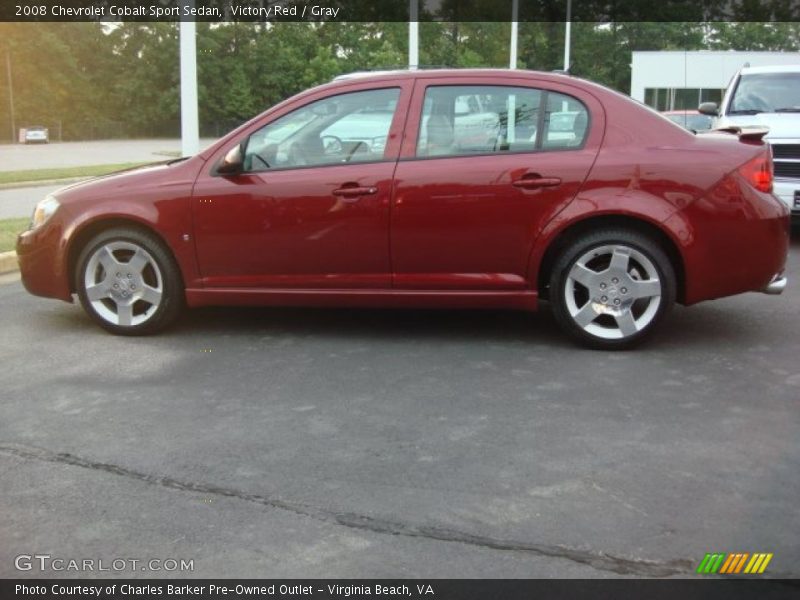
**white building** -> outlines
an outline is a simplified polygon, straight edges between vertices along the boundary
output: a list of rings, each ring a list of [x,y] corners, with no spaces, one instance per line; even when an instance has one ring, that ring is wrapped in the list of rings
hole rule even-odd
[[[660,110],[696,109],[701,102],[710,101],[719,103],[726,87],[735,73],[748,62],[750,66],[763,66],[793,64],[800,64],[800,53],[788,52],[694,51],[634,51],[632,59],[631,94],[633,98]]]

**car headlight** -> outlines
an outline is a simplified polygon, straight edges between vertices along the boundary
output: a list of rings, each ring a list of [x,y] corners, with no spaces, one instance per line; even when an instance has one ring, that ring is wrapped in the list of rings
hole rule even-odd
[[[55,212],[60,205],[60,203],[52,196],[48,196],[37,204],[34,211],[31,224],[31,229],[34,229],[44,224]]]

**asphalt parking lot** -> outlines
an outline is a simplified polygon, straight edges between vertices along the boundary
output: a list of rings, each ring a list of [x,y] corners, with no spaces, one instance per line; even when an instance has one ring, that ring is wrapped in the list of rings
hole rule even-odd
[[[37,203],[45,198],[49,194],[63,187],[63,184],[54,185],[6,189],[0,189],[0,219],[30,217],[33,213],[35,207]]]
[[[108,140],[53,143],[47,144],[0,144],[0,152],[3,158],[0,171],[9,171],[52,168],[60,168],[133,162],[142,162],[166,160],[181,150],[181,139],[142,139],[138,140]],[[200,142],[200,149],[205,148],[216,140],[204,137]]]
[[[800,241],[791,250],[788,289],[783,296],[746,295],[675,310],[662,334],[645,348],[623,354],[576,349],[559,333],[549,313],[230,309],[190,311],[174,329],[157,337],[133,339],[109,336],[91,323],[78,306],[28,296],[12,276],[0,288],[0,577],[93,574],[15,570],[16,555],[40,553],[67,559],[192,559],[193,572],[133,573],[140,576],[245,577],[557,577],[690,576],[706,552],[773,552],[768,576],[800,577],[800,510]]]
[[[181,143],[179,139],[144,139],[140,140],[111,140],[53,143],[45,145],[4,144],[0,146],[0,153],[3,157],[0,172],[9,171],[88,166],[142,162],[158,162],[174,157],[175,153],[180,151]],[[47,195],[74,182],[66,181],[61,183],[22,187],[0,185],[0,219],[27,217],[31,215],[36,204]],[[210,138],[202,138],[199,147],[205,148],[217,140]]]

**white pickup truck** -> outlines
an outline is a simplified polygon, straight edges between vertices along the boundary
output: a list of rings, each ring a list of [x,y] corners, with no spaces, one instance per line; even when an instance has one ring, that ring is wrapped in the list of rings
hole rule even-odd
[[[708,102],[700,105],[699,112],[716,117],[712,128],[755,125],[769,127],[769,133],[765,138],[772,146],[774,165],[774,193],[791,208],[793,225],[800,224],[800,59],[797,65],[758,67],[744,67],[733,78],[719,107],[714,103]]]

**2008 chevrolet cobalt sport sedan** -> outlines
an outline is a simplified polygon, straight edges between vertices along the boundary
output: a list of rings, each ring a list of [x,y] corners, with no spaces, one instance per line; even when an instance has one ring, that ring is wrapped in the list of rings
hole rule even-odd
[[[20,235],[17,246],[23,281],[30,293],[70,301],[75,293],[90,316],[113,334],[155,333],[173,321],[183,305],[284,305],[534,309],[546,298],[564,331],[589,346],[611,349],[629,347],[643,340],[664,320],[673,302],[689,304],[748,291],[781,292],[786,282],[783,273],[788,246],[788,209],[772,195],[772,160],[763,130],[693,134],[629,98],[588,81],[551,73],[493,70],[445,70],[354,74],[299,94],[263,113],[196,156],[99,177],[58,191],[38,204],[29,230]]]

